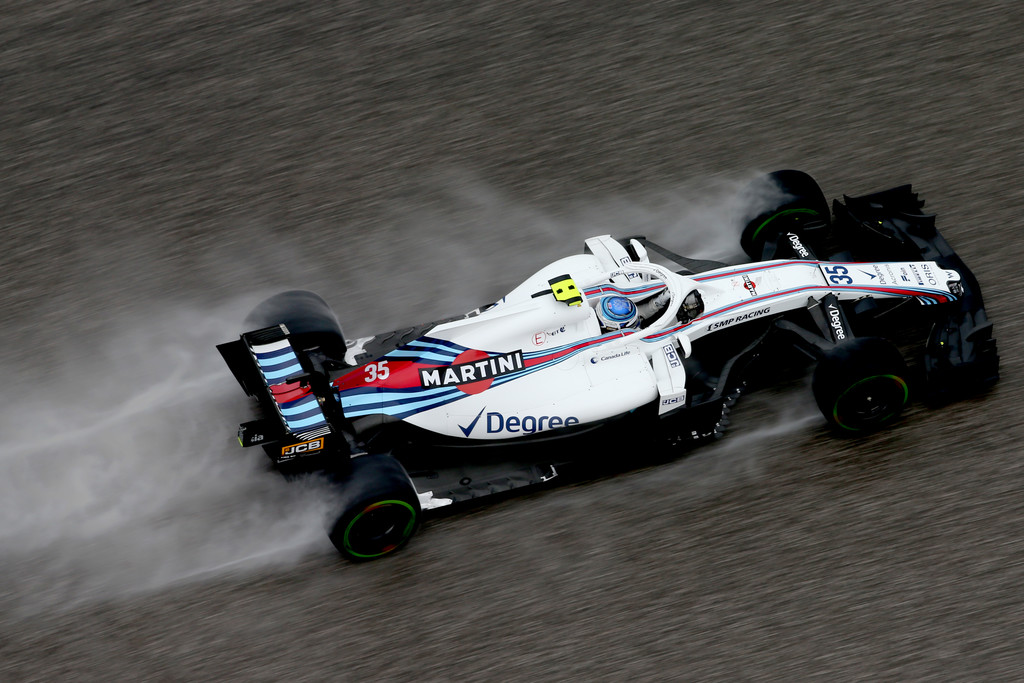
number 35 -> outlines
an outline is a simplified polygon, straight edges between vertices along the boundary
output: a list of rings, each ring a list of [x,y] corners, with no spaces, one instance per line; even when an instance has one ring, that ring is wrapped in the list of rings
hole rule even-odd
[[[843,285],[848,285],[853,283],[853,279],[847,275],[848,269],[843,266],[833,266],[831,267],[824,267],[824,271],[829,274],[828,279],[832,284]]]
[[[383,360],[366,366],[366,373],[365,382],[369,383],[378,380],[384,380],[388,378],[390,373],[387,360]]]

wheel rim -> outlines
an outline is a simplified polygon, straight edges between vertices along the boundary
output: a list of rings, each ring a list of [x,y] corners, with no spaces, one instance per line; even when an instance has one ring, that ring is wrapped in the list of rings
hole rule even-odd
[[[416,521],[416,511],[409,503],[399,500],[384,500],[369,505],[353,518],[346,527],[343,537],[343,543],[346,550],[355,557],[364,558],[379,557],[396,549],[411,535]]]
[[[883,424],[897,415],[907,402],[909,395],[908,385],[903,379],[895,375],[875,375],[858,381],[847,388],[836,400],[833,409],[833,418],[840,427],[852,431],[859,431]]]

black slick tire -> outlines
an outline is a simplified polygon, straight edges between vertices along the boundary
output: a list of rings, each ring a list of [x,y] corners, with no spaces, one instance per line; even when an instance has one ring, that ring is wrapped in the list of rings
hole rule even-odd
[[[329,537],[336,548],[348,561],[361,562],[376,559],[394,553],[406,544],[420,524],[421,509],[417,495],[402,465],[390,455],[370,454],[351,459],[351,472],[337,478],[339,494],[335,504],[335,512],[329,527]]]
[[[884,428],[895,421],[908,403],[910,397],[907,366],[898,349],[886,340],[876,337],[852,338],[828,350],[815,369],[812,381],[812,388],[818,407],[828,423],[840,432],[850,435],[869,432]]]
[[[764,204],[763,197],[767,194],[780,197],[747,223],[741,235],[740,244],[745,253],[756,261],[764,257],[765,244],[786,232],[793,232],[799,235],[803,226],[810,223],[830,223],[830,212],[828,202],[816,181],[807,173],[795,170],[780,170],[759,178],[750,184],[744,192],[745,200],[753,205]]]

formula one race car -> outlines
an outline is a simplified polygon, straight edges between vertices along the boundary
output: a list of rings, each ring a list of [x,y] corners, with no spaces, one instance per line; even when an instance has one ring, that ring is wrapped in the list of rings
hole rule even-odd
[[[739,243],[752,262],[735,265],[685,258],[643,238],[588,238],[584,254],[565,257],[539,270],[497,302],[455,318],[346,342],[336,317],[322,298],[308,291],[287,291],[264,301],[250,314],[244,335],[217,347],[246,394],[255,398],[264,417],[241,425],[237,435],[242,446],[261,446],[283,473],[324,472],[338,484],[337,512],[328,534],[340,553],[355,561],[383,556],[404,545],[425,513],[553,480],[572,462],[608,460],[625,451],[660,453],[715,437],[738,394],[793,358],[815,363],[811,391],[825,419],[838,433],[855,434],[884,427],[896,420],[912,395],[937,404],[986,388],[998,380],[998,356],[976,279],[942,237],[909,185],[828,205],[814,179],[799,171],[778,171],[758,182],[774,186],[778,200],[746,224]]]

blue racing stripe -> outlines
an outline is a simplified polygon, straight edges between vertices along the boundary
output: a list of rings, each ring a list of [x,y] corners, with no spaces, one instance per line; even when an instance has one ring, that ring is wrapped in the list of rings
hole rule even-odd
[[[290,367],[297,363],[298,359],[294,355],[290,358],[286,359],[282,362],[278,362],[271,364],[269,363],[259,362],[260,368],[264,373],[273,372]]]
[[[296,404],[285,407],[286,406],[280,406],[282,414],[290,417],[307,413],[312,410],[320,410],[319,404],[315,398],[310,397],[310,400],[300,402]]]
[[[445,397],[430,398],[418,401],[411,401],[385,405],[377,404],[364,408],[354,407],[351,411],[345,404],[344,397],[342,402],[345,415],[349,417],[355,417],[381,413],[394,416],[402,415],[409,415],[438,407],[471,395],[461,392],[455,392],[459,395],[452,395]]]
[[[280,362],[278,359],[283,359],[287,356],[290,355],[294,356],[294,350],[290,347],[286,347],[274,351],[264,352],[254,352],[257,359],[261,361]]]
[[[412,349],[397,349],[386,354],[386,358],[396,358],[409,359],[424,362],[434,362],[442,364],[449,364],[456,358],[458,354],[443,354],[440,352],[423,350],[419,351]]]
[[[322,415],[317,415],[309,418],[298,420],[286,420],[289,430],[293,431],[297,429],[307,428],[313,426],[317,426],[328,423]]]
[[[468,350],[468,348],[446,340],[427,337],[423,337],[412,341],[405,345],[406,348],[426,348],[441,351],[448,349],[453,349],[457,351],[456,355],[464,351]]]
[[[279,379],[288,377],[288,376],[297,372],[301,372],[302,368],[296,361],[296,363],[283,369],[270,372],[264,371],[263,373],[267,379]]]
[[[290,423],[295,422],[300,422],[303,420],[310,418],[322,418],[324,417],[318,406],[314,406],[297,414],[292,414],[285,417],[286,422]]]
[[[453,387],[446,387],[425,389],[413,387],[414,388],[376,390],[372,389],[368,392],[361,390],[345,391],[342,404],[356,406],[373,404],[377,405],[382,402],[404,402],[420,400],[451,394],[455,392],[464,393]]]

